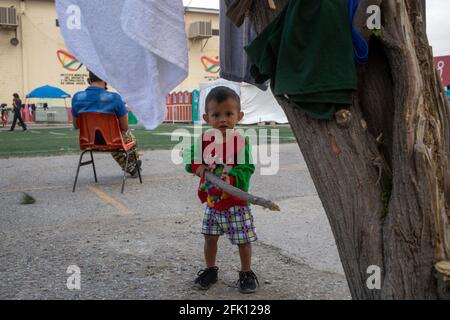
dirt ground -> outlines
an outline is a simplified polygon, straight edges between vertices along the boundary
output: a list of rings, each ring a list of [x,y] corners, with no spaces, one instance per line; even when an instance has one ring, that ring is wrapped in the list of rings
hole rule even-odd
[[[186,173],[182,165],[174,165],[170,160],[171,151],[150,151],[142,153],[144,185],[140,185],[138,180],[128,180],[124,195],[120,193],[121,171],[108,154],[95,155],[99,184],[94,184],[92,172],[88,166],[82,168],[76,193],[71,191],[78,156],[0,159],[0,299],[349,299],[350,295],[329,225],[306,166],[296,144],[280,145],[280,170],[276,176],[261,176],[259,168],[252,179],[251,193],[275,200],[283,210],[278,214],[255,207],[255,222],[259,239],[253,246],[253,268],[259,279],[260,287],[256,294],[242,296],[236,288],[239,266],[238,250],[224,238],[220,239],[218,256],[219,282],[207,291],[198,291],[192,287],[193,280],[203,265],[203,240],[200,230],[203,207],[195,196],[199,179]],[[81,290],[69,290],[66,285],[69,275],[66,270],[72,264],[81,269]],[[34,204],[24,205],[20,204],[23,191],[37,199]]]

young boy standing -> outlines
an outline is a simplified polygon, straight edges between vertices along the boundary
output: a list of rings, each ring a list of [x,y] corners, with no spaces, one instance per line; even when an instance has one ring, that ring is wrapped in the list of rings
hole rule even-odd
[[[253,219],[253,212],[248,203],[215,187],[204,178],[205,171],[210,171],[219,176],[228,183],[244,191],[248,191],[250,179],[255,170],[251,157],[251,147],[248,138],[234,131],[236,124],[245,116],[241,111],[240,98],[233,90],[226,87],[216,87],[206,96],[204,120],[213,128],[202,134],[198,142],[193,144],[186,160],[186,170],[201,177],[198,195],[202,203],[207,203],[203,219],[202,230],[205,239],[204,252],[206,268],[200,271],[195,281],[196,286],[200,289],[206,290],[218,280],[218,269],[216,265],[217,243],[220,235],[226,234],[231,242],[238,246],[241,263],[241,269],[239,273],[238,288],[241,293],[252,293],[256,291],[258,279],[251,269],[251,242],[257,240]]]

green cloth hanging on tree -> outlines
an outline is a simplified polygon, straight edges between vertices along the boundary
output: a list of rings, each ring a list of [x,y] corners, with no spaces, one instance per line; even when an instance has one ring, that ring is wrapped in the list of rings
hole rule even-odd
[[[129,110],[128,115],[129,121],[127,122],[131,125],[134,125],[138,123],[138,121],[134,114],[130,111]]]
[[[347,6],[347,0],[290,0],[278,17],[264,29],[258,37],[249,45],[245,49],[252,62],[251,74],[259,84],[271,78],[271,87],[275,96],[286,96],[298,107],[315,119],[331,119],[338,107],[347,107],[352,104],[352,94],[357,88],[357,78],[352,38]]]

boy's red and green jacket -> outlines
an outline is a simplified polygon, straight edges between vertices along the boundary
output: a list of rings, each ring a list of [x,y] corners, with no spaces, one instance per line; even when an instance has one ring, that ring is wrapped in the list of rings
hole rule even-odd
[[[224,163],[232,169],[227,172],[230,179],[230,184],[244,191],[248,192],[250,183],[250,179],[255,170],[252,158],[251,144],[248,137],[245,137],[237,133],[226,141],[215,143],[213,137],[204,136],[208,133],[203,133],[191,146],[189,150],[183,150],[183,157],[186,171],[194,174],[201,164],[207,165],[209,157],[215,158],[215,163],[219,164]],[[214,202],[214,209],[221,211],[226,210],[234,206],[248,206],[247,202],[237,197],[231,195],[228,197]],[[207,192],[200,190],[200,186],[205,182],[202,178],[199,183],[198,196],[202,203],[207,202],[208,195]]]

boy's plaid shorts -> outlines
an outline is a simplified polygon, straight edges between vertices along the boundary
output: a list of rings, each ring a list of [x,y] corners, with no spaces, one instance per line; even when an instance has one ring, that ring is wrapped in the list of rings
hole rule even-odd
[[[209,235],[221,235],[226,234],[233,245],[246,244],[257,240],[256,229],[255,231],[253,213],[251,208],[247,206],[236,206],[223,211],[219,211],[213,208],[207,206],[204,214],[202,226],[202,234]]]

